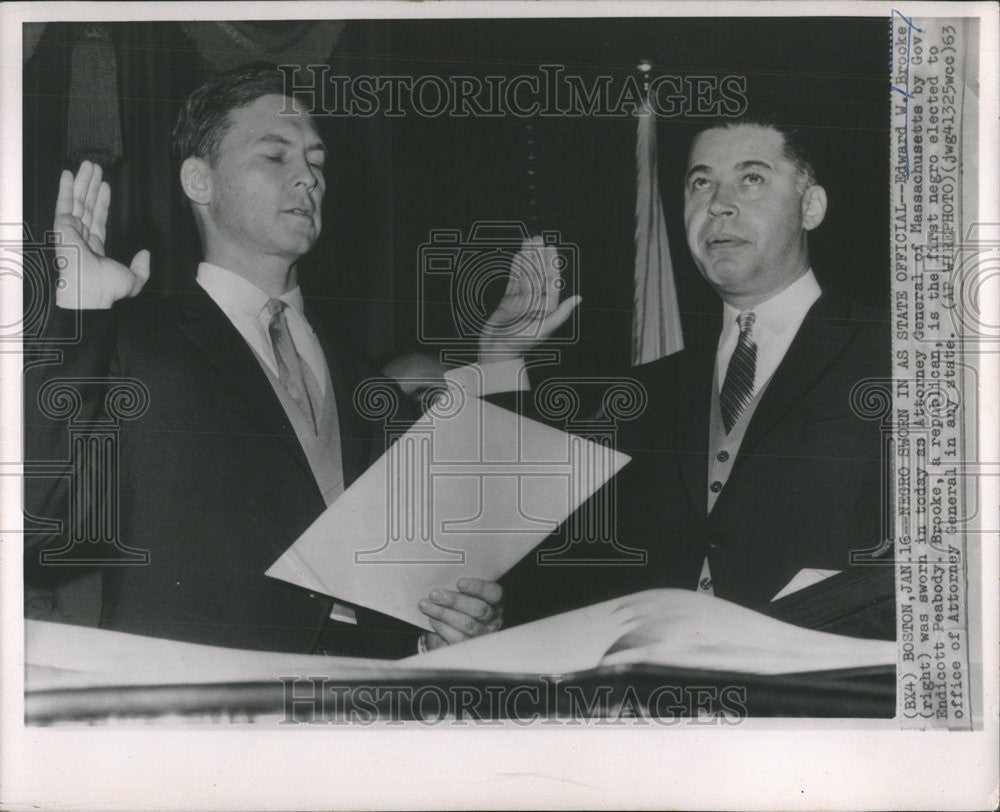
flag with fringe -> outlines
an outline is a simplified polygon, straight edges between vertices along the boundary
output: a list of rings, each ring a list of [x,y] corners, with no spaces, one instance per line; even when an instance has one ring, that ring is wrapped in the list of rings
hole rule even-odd
[[[636,157],[637,177],[634,278],[635,282],[632,339],[632,366],[652,361],[683,349],[683,341],[677,296],[662,204],[659,191],[656,128],[656,117],[647,106],[638,113]]]

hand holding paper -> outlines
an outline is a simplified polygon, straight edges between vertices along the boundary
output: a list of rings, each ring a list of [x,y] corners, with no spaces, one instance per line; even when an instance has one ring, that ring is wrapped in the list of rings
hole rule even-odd
[[[461,578],[493,583],[535,547],[624,465],[629,457],[602,445],[526,418],[455,389],[445,403],[431,408],[308,529],[267,571],[268,575],[397,617],[453,642],[498,626],[499,588],[452,591]],[[418,605],[435,590],[443,590],[444,605],[432,600],[427,614]]]
[[[501,627],[503,620],[503,590],[498,583],[474,578],[464,578],[458,581],[458,592],[442,589],[433,590],[428,599],[421,600],[417,607],[430,618],[430,622],[436,633],[423,635],[429,650],[445,645],[459,642],[496,631]]]

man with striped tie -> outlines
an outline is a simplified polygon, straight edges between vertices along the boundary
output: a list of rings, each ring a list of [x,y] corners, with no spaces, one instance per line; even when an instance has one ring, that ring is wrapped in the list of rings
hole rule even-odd
[[[645,387],[649,404],[637,419],[619,426],[619,447],[634,458],[616,479],[618,513],[614,522],[618,546],[640,552],[645,563],[629,565],[610,554],[606,566],[574,567],[574,557],[595,557],[595,546],[555,537],[551,548],[566,551],[540,567],[523,566],[506,578],[511,622],[651,587],[691,589],[814,627],[859,637],[894,637],[892,567],[859,565],[883,555],[881,424],[857,406],[858,388],[889,378],[889,323],[876,309],[843,301],[820,288],[809,261],[808,236],[825,218],[828,197],[795,133],[763,122],[744,120],[712,125],[693,138],[684,179],[684,213],[688,246],[699,270],[721,299],[721,313],[709,313],[702,328],[685,335],[685,350],[630,371]],[[838,621],[826,610],[842,605]],[[854,612],[858,601],[869,608]],[[816,622],[801,620],[811,612]]]

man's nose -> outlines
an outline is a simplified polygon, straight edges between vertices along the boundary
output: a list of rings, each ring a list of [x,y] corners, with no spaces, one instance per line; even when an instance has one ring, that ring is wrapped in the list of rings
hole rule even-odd
[[[294,181],[295,186],[303,189],[308,193],[313,192],[317,187],[319,183],[319,178],[310,172],[299,174]]]
[[[709,209],[709,214],[716,217],[727,216],[733,216],[738,212],[729,190],[726,186],[720,184],[716,189],[710,202]]]
[[[318,186],[321,175],[321,170],[317,169],[309,164],[308,161],[301,160],[295,168],[292,181],[294,186],[301,188],[310,193]]]

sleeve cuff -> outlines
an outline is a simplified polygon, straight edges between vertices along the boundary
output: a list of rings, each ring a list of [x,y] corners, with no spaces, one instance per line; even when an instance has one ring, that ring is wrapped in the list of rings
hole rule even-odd
[[[467,365],[448,370],[444,375],[445,380],[463,389],[467,395],[478,398],[482,398],[493,394],[516,391],[530,391],[530,384],[527,373],[527,368],[521,358],[511,360]]]

